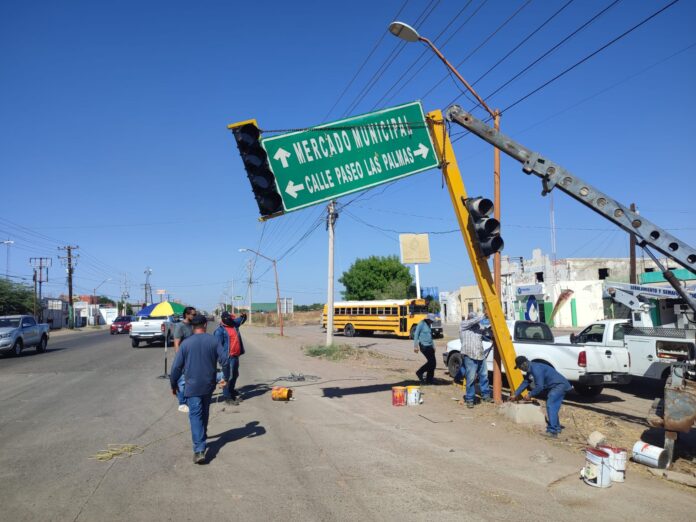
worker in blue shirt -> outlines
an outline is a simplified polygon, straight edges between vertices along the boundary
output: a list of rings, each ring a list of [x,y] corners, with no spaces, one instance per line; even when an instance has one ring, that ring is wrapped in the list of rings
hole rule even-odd
[[[538,397],[542,392],[547,391],[546,407],[547,411],[547,436],[555,438],[560,434],[562,429],[559,419],[559,411],[565,395],[572,388],[567,379],[550,366],[542,363],[530,362],[525,356],[518,356],[515,360],[515,369],[519,369],[525,373],[523,382],[515,391],[510,400],[515,402],[523,391],[530,388],[529,397]]]
[[[216,385],[217,369],[217,363],[221,364],[224,375],[229,375],[229,355],[220,342],[213,336],[206,333],[207,321],[205,315],[197,314],[191,321],[194,333],[182,342],[174,360],[170,376],[170,383],[174,396],[178,391],[178,381],[183,372],[185,380],[184,395],[189,408],[189,417],[193,446],[193,462],[197,464],[205,463],[205,455],[209,412],[212,395]],[[224,380],[221,385],[225,386]]]
[[[420,351],[426,359],[426,363],[416,372],[416,374],[421,384],[433,384],[436,365],[435,351],[432,334],[431,326],[435,319],[435,314],[427,314],[426,318],[419,322],[414,333],[414,352],[417,353]]]

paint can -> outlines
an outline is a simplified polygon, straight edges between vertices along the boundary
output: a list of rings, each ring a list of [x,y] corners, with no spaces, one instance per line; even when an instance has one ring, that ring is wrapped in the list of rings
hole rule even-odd
[[[580,475],[586,484],[594,487],[607,488],[611,486],[611,478],[610,455],[605,451],[593,448],[586,448],[586,461],[585,466],[581,471]]]
[[[284,387],[273,387],[271,393],[272,400],[277,401],[288,401],[292,399],[293,394],[292,389]]]
[[[420,386],[407,386],[407,405],[410,406],[418,405],[422,403],[421,393]]]
[[[666,468],[668,464],[668,452],[662,448],[648,444],[642,441],[639,441],[634,444],[632,451],[632,459],[636,462],[644,464],[650,467],[662,469]]]
[[[625,478],[627,457],[627,449],[608,445],[599,445],[597,448],[608,453],[610,457],[611,477],[612,482],[625,482]]]
[[[407,388],[402,386],[393,386],[392,389],[392,406],[406,406],[407,401],[406,397],[407,393]]]

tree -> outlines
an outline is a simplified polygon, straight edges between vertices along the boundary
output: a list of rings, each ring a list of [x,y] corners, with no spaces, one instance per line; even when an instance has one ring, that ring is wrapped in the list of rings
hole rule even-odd
[[[427,305],[428,307],[428,312],[436,314],[440,312],[441,308],[440,302],[433,299],[429,300]]]
[[[338,281],[346,288],[343,293],[344,299],[351,300],[398,299],[407,298],[413,282],[409,269],[400,262],[398,256],[371,256],[365,259],[357,259]]]
[[[34,300],[33,289],[29,286],[24,284],[11,282],[6,280],[0,280],[0,315],[25,314],[29,314],[33,313]]]
[[[97,297],[97,304],[101,305],[110,306],[116,306],[116,304],[113,300],[106,296],[102,295],[101,295]]]

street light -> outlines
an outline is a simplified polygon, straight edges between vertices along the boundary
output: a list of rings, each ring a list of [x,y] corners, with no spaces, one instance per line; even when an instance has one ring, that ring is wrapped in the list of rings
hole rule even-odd
[[[94,326],[98,326],[98,309],[96,292],[101,286],[107,282],[112,280],[111,278],[107,278],[98,285],[93,289],[93,299],[95,308],[94,311]]]
[[[10,252],[10,247],[14,244],[14,240],[4,240],[0,242],[5,245],[6,245],[7,249],[6,256],[6,278],[9,282],[9,274]]]
[[[389,32],[395,36],[407,42],[422,42],[427,44],[438,57],[461,82],[493,119],[495,130],[500,131],[500,111],[491,109],[473,88],[444,56],[430,40],[422,36],[411,26],[399,21],[394,21],[389,26]],[[500,149],[494,148],[494,217],[499,223],[501,210],[500,199]],[[494,353],[493,378],[493,392],[494,400],[498,403],[502,401],[502,376],[500,368],[500,355],[497,348]],[[500,301],[502,288],[501,280],[501,253],[497,251],[494,255],[494,281],[495,291]]]
[[[279,322],[280,336],[283,336],[283,316],[281,312],[281,304],[280,297],[278,276],[277,269],[277,261],[258,252],[254,250],[246,248],[240,248],[238,252],[250,252],[271,262],[273,266],[275,278],[276,291],[277,297],[277,311]],[[249,312],[251,318],[252,311],[252,303],[250,297],[249,308]]]

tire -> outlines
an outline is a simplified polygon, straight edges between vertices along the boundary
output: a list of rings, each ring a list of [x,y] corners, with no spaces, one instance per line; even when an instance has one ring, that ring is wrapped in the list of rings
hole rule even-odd
[[[36,347],[36,352],[38,353],[42,353],[46,352],[47,344],[47,337],[43,335],[39,343]]]
[[[413,340],[415,336],[416,327],[418,326],[414,325],[413,325],[410,330],[409,333],[409,339]]]
[[[132,338],[131,340],[131,344],[133,348],[138,348],[139,346],[139,340]]]
[[[603,390],[604,386],[592,385],[585,385],[576,383],[572,386],[578,394],[584,397],[588,398],[592,398],[598,396]]]
[[[114,335],[114,331],[110,331],[110,334],[113,335]]]
[[[18,339],[13,346],[12,351],[11,353],[13,357],[17,357],[21,355],[21,352],[23,348],[23,342],[19,339]]]
[[[345,325],[344,330],[344,336],[347,337],[354,337],[356,333],[356,331],[354,327],[351,323],[349,323]]]
[[[457,374],[462,363],[462,358],[461,353],[454,352],[450,354],[447,362],[447,366],[450,377],[454,379]]]

